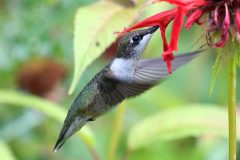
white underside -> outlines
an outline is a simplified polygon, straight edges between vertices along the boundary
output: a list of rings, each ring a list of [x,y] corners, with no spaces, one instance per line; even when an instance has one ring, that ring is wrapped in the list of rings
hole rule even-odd
[[[110,67],[110,69],[113,75],[119,79],[119,80],[126,81],[130,81],[133,73],[134,71],[134,69],[135,61],[131,59],[117,58],[115,59],[114,59]]]

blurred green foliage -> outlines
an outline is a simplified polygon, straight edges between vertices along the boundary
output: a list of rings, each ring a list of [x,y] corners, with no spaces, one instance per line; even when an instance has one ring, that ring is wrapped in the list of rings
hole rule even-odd
[[[116,111],[107,114],[88,126],[93,133],[81,132],[91,137],[92,145],[77,136],[72,137],[59,152],[53,154],[52,150],[62,125],[64,116],[75,95],[109,60],[106,55],[97,58],[114,40],[115,36],[111,32],[120,30],[134,21],[138,14],[136,10],[139,6],[135,6],[130,0],[109,2],[103,3],[110,3],[120,8],[121,13],[117,13],[117,18],[106,15],[106,20],[99,22],[95,18],[104,13],[112,15],[111,8],[102,6],[100,10],[91,9],[92,5],[100,4],[94,0],[44,0],[40,1],[24,0],[0,0],[0,7],[0,91],[0,158],[5,160],[12,159],[31,159],[35,160],[56,159],[65,160],[84,159],[88,160],[93,159],[93,155],[97,155],[103,160],[107,159],[113,139],[112,135],[116,132],[113,128],[116,121]],[[225,109],[227,98],[227,70],[225,66],[218,76],[211,96],[209,96],[212,69],[215,59],[215,50],[205,52],[198,58],[169,77],[166,81],[143,94],[127,101],[122,124],[122,129],[117,131],[120,137],[116,147],[115,159],[143,160],[147,159],[156,160],[226,160],[228,143],[226,137],[226,117],[227,113]],[[43,71],[40,80],[34,78],[36,72],[31,70],[34,67],[28,67],[27,74],[21,74],[22,67],[32,61],[40,58],[45,58],[57,61],[67,69],[65,78],[57,80],[54,85],[46,89],[44,96],[38,97],[20,86],[19,77],[40,85],[44,83],[50,84]],[[204,34],[200,27],[194,27],[189,31],[182,31],[180,40],[179,53],[196,49],[204,43],[204,36],[199,42],[195,42]],[[156,33],[145,51],[144,57],[160,57],[162,50],[162,44],[159,34]],[[165,3],[145,7],[139,19],[143,19],[153,14],[172,7]],[[86,71],[78,68],[80,77],[75,77],[78,84],[72,96],[66,94],[73,78],[74,60],[77,67],[87,67]],[[85,47],[92,47],[97,40],[101,41],[102,48],[98,50],[93,50],[91,54],[86,51],[79,51],[73,50],[73,42]],[[136,16],[124,16],[125,9]],[[88,61],[84,66],[82,63],[82,55]],[[183,120],[185,123],[171,131],[171,127],[180,125]],[[95,33],[90,37],[84,37],[85,33]],[[74,21],[79,19],[80,23],[74,26]],[[78,58],[74,58],[73,54],[79,54]],[[84,6],[84,13],[78,15],[81,11]],[[173,137],[166,140],[167,135]],[[36,68],[41,71],[41,65]],[[198,108],[194,107],[197,102]],[[73,41],[74,35],[76,42]],[[240,94],[238,92],[238,101]]]
[[[12,152],[7,145],[8,144],[3,143],[5,142],[0,141],[0,150],[1,158],[5,160],[15,160],[16,159],[13,154]]]

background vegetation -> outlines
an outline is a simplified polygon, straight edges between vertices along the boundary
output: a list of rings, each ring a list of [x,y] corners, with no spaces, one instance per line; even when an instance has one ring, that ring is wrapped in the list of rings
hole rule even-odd
[[[40,1],[24,0],[0,0],[0,127],[0,159],[11,160],[34,159],[32,160],[57,159],[70,160],[81,159],[88,160],[92,159],[113,160],[118,159],[141,160],[149,159],[154,160],[226,160],[228,155],[227,128],[227,67],[223,66],[221,72],[215,82],[215,86],[211,95],[209,95],[212,73],[212,67],[214,63],[216,50],[208,50],[186,66],[178,70],[160,85],[137,97],[126,101],[113,111],[91,123],[68,141],[59,152],[53,153],[52,151],[68,108],[77,93],[111,58],[115,47],[114,42],[117,35],[111,34],[153,14],[171,8],[166,3],[162,3],[141,9],[141,2],[128,0],[122,1],[67,0],[44,0]],[[204,39],[202,31],[194,28],[187,32],[183,31],[181,35],[179,53],[188,52],[196,49],[203,44]],[[161,57],[162,45],[160,35],[156,33],[145,51],[144,57]],[[69,88],[72,95],[67,94]],[[237,99],[239,104],[240,93]],[[239,139],[240,130],[237,134]],[[141,15],[138,10],[142,10]]]

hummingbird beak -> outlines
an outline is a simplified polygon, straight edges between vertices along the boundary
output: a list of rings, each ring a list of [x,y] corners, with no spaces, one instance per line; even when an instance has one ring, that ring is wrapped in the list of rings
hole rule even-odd
[[[152,34],[160,27],[158,26],[154,26],[145,30],[147,31],[146,34]]]

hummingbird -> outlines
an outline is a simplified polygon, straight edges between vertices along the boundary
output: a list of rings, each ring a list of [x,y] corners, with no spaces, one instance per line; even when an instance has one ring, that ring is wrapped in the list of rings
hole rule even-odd
[[[144,50],[153,34],[159,27],[155,26],[146,29],[138,30],[127,33],[121,36],[115,56],[104,68],[93,77],[79,93],[72,104],[68,112],[62,128],[58,139],[54,148],[54,152],[58,151],[67,139],[83,127],[87,123],[94,120],[98,117],[103,115],[111,110],[119,103],[128,98],[136,96],[153,87],[163,80],[168,74],[167,68],[163,59],[162,58],[148,59],[141,59],[141,56]],[[176,56],[172,63],[172,67],[173,71],[195,58],[201,51],[196,51],[187,54]]]

